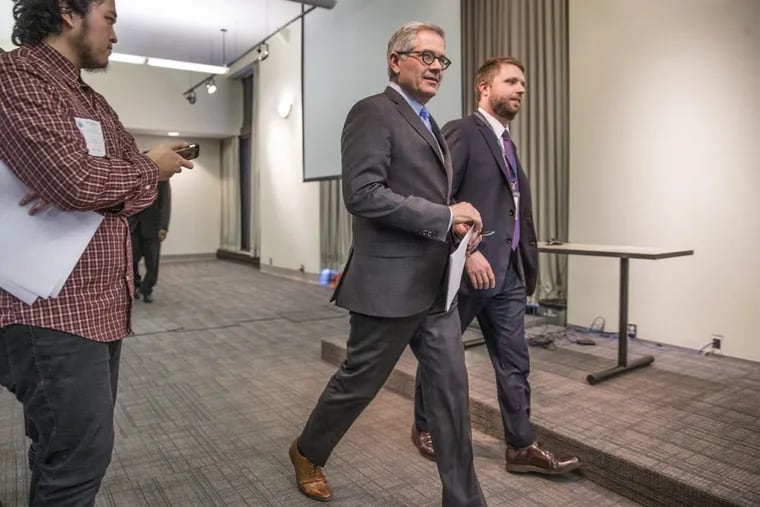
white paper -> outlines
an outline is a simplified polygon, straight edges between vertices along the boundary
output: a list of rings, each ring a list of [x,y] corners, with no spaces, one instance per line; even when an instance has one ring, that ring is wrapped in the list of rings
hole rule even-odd
[[[471,226],[455,251],[450,254],[447,275],[447,285],[445,311],[449,311],[460,286],[465,263],[468,243],[473,233],[473,228]]]
[[[95,212],[65,211],[50,209],[32,216],[28,214],[29,206],[21,207],[18,202],[29,192],[25,185],[0,161],[0,237],[5,238],[3,246],[0,250],[0,286],[26,302],[29,298],[29,293],[45,298],[57,296],[104,218]]]
[[[11,282],[0,277],[0,286],[5,290],[28,305],[32,305],[38,298],[38,295],[23,288]]]
[[[75,124],[84,138],[87,146],[89,155],[93,156],[104,157],[106,154],[106,150],[104,138],[101,125],[99,122],[91,119],[80,118],[74,117]]]

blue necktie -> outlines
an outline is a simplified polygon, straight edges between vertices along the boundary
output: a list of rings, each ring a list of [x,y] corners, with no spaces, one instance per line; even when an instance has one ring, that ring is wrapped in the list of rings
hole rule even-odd
[[[519,205],[519,185],[515,150],[507,129],[504,129],[502,136],[503,145],[508,168],[508,178],[513,196],[515,201],[516,208],[515,213],[515,222],[512,243],[512,249],[514,250],[519,246],[520,232]]]
[[[431,122],[430,118],[431,118],[429,111],[423,106],[419,113],[419,115],[421,118],[423,122],[430,132],[433,133],[432,128]]]

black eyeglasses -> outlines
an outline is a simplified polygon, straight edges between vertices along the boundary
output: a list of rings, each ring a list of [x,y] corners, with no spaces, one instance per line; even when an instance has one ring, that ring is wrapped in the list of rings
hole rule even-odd
[[[422,51],[404,51],[396,52],[400,55],[418,55],[420,60],[426,65],[432,65],[437,58],[443,70],[446,70],[450,66],[452,62],[446,57],[442,55],[438,56],[434,52],[427,50]]]

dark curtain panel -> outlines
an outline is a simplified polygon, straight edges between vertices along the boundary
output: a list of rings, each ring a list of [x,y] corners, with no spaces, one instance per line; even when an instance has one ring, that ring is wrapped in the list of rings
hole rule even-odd
[[[462,33],[463,115],[471,114],[475,107],[473,77],[479,66],[491,57],[510,55],[520,60],[526,67],[527,93],[521,111],[510,127],[513,139],[517,146],[519,156],[531,182],[536,223],[539,240],[568,239],[569,120],[568,39],[568,0],[461,0]],[[542,254],[538,286],[536,298],[566,297],[566,256]]]

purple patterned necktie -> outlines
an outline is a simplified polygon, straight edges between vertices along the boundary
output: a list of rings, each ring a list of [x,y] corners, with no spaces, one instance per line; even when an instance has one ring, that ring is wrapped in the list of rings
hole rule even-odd
[[[502,139],[505,156],[508,168],[508,178],[511,190],[515,203],[515,222],[512,243],[512,249],[516,250],[519,244],[520,234],[519,199],[520,194],[515,150],[507,129],[502,132]]]

